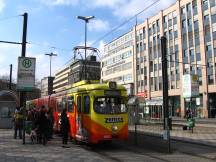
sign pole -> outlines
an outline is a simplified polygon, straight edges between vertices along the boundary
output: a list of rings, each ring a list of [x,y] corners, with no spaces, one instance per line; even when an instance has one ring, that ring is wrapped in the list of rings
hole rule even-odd
[[[27,30],[27,25],[28,17],[28,13],[24,13],[23,15],[24,19],[23,24],[23,30],[22,45],[22,49],[21,56],[24,57],[26,56],[26,46]],[[21,90],[20,95],[20,107],[23,107],[23,144],[25,144],[25,110],[26,112],[25,106],[26,96],[26,92],[22,92]]]

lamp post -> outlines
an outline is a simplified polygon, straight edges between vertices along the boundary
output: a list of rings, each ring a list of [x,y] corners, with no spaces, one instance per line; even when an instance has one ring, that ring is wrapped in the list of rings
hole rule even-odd
[[[86,50],[87,36],[87,24],[91,18],[92,19],[96,17],[92,16],[77,16],[77,18],[85,21],[85,55],[84,59],[85,57],[84,64],[84,79],[86,79]]]
[[[51,76],[51,66],[52,56],[56,56],[58,55],[51,52],[50,54],[44,54],[47,55],[50,57],[50,78]]]

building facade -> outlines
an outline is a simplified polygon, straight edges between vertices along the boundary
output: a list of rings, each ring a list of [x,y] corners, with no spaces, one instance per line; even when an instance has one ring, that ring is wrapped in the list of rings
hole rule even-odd
[[[47,96],[53,93],[53,83],[54,77],[44,77],[41,81],[41,97]]]
[[[135,94],[143,92],[147,92],[147,98],[150,99],[158,98],[162,97],[162,82],[161,45],[160,40],[161,36],[165,36],[167,40],[168,77],[169,97],[170,112],[172,116],[178,116],[179,110],[182,117],[185,115],[186,108],[192,108],[196,117],[215,117],[216,113],[216,34],[216,4],[215,0],[177,0],[175,4],[164,10],[159,12],[158,14],[146,20],[141,24],[134,27],[136,44],[134,61],[136,66],[135,74],[136,78],[135,85]],[[199,84],[199,96],[188,100],[183,98],[182,82],[184,74],[194,74],[198,76]]]
[[[61,69],[55,73],[55,78],[53,82],[53,92],[56,93],[60,92],[65,90],[67,85],[69,84],[68,75],[70,71],[70,66],[68,66],[70,65],[66,66]]]
[[[101,79],[104,81],[115,81],[119,84],[120,84],[124,85],[127,89],[128,93],[128,95],[133,95],[134,93],[134,78],[135,80],[134,71],[134,62],[133,64],[134,56],[134,50],[133,46],[134,42],[134,32],[133,30],[129,32],[116,39],[109,43],[105,45],[104,50],[104,54],[101,61],[102,62],[101,67]]]
[[[86,59],[86,61],[82,60],[75,60],[70,66],[70,71],[68,75],[69,75],[69,84],[72,84],[82,80],[100,80],[100,62],[96,61],[96,56],[88,56]],[[85,70],[85,65],[86,67],[86,77],[84,72]]]

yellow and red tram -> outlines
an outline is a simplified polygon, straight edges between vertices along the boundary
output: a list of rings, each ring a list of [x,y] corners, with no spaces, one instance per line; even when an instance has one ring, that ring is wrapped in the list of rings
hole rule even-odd
[[[84,141],[90,143],[95,144],[102,141],[112,141],[113,139],[122,140],[126,140],[128,137],[128,116],[126,104],[127,102],[127,92],[123,85],[118,85],[114,82],[101,83],[98,81],[80,81],[68,87],[66,91],[60,93],[45,97],[33,100],[28,102],[28,105],[32,104],[39,108],[43,105],[48,108],[52,108],[55,122],[54,123],[54,129],[59,131],[60,123],[61,122],[59,119],[62,109],[66,108],[68,117],[70,122],[70,136],[78,141]]]

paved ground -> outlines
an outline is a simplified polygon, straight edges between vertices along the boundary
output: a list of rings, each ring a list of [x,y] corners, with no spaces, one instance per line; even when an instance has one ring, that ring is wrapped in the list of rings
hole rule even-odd
[[[194,129],[193,130],[193,134],[191,130],[187,130],[183,131],[182,126],[182,125],[186,125],[186,120],[182,119],[181,120],[175,121],[173,123],[172,129],[170,132],[172,140],[173,139],[186,141],[191,142],[208,145],[215,146],[216,148],[216,119],[207,120],[207,119],[198,120]],[[140,133],[141,132],[149,134],[162,136],[164,131],[162,125],[155,124],[151,124],[145,123],[147,124],[137,125],[137,129]],[[129,127],[130,130],[133,131],[135,130],[135,126],[134,125]]]
[[[89,147],[85,145],[76,145],[72,143],[69,144],[70,148],[61,148],[61,139],[57,136],[45,146],[37,144],[31,145],[28,136],[26,136],[26,144],[24,145],[22,144],[22,140],[16,140],[12,138],[13,130],[0,130],[0,162],[66,162],[70,161],[89,162],[108,162],[110,161],[119,162],[123,161],[128,162],[168,162],[211,162],[216,161],[216,148],[185,143],[175,141],[171,144],[172,146],[172,153],[170,154],[166,153],[166,151],[158,151],[156,147],[163,149],[163,146],[160,146],[160,142],[156,139],[152,137],[142,137],[137,146],[130,143],[132,141],[126,142],[115,142],[110,145],[102,145],[95,147]],[[153,143],[158,144],[158,146],[152,145]]]

